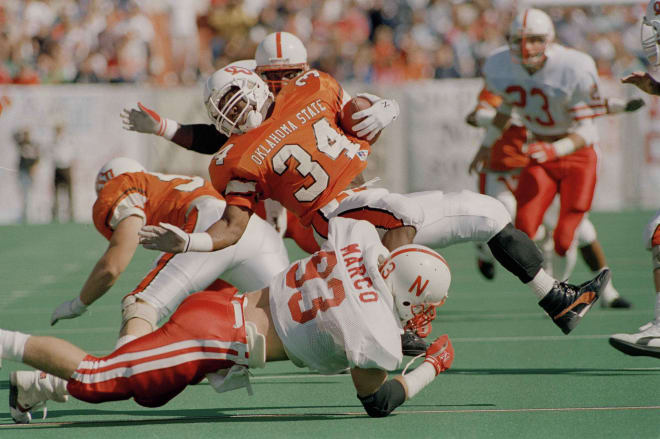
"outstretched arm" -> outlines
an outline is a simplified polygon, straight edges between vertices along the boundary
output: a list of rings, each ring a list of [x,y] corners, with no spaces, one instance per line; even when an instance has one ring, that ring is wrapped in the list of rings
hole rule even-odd
[[[637,71],[621,79],[621,82],[625,84],[630,84],[634,85],[644,92],[654,95],[660,95],[660,83],[655,80],[649,73],[645,72],[641,72]]]
[[[397,407],[416,395],[420,390],[433,381],[436,376],[450,368],[454,358],[454,352],[452,344],[447,335],[441,335],[428,348],[424,362],[413,371],[405,375],[398,375],[391,380],[387,380],[387,372],[380,369],[371,369],[351,368],[351,374],[358,398],[362,403],[368,415],[372,417],[384,417],[388,415]]]
[[[112,234],[108,247],[91,272],[77,297],[60,305],[53,312],[51,318],[51,325],[56,324],[58,320],[74,318],[85,312],[87,307],[105,294],[109,290],[129,264],[134,254],[138,244],[138,233],[144,222],[143,218],[132,215],[121,221]]]
[[[158,250],[171,253],[178,253],[194,251],[199,252],[207,252],[220,250],[238,242],[246,228],[251,215],[252,211],[243,207],[228,204],[221,219],[208,228],[206,232],[196,233],[187,233],[174,225],[163,223],[158,226],[144,226],[139,232],[140,242],[146,249]]]
[[[210,124],[199,124],[181,125],[177,122],[171,119],[163,118],[155,111],[138,102],[138,109],[124,109],[120,115],[122,119],[124,129],[143,133],[159,135],[173,142],[186,149],[205,154],[212,154],[216,153],[228,138],[216,130],[214,126]]]

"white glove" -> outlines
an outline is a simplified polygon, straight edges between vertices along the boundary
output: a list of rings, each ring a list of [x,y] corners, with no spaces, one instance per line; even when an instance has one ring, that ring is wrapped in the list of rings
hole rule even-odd
[[[166,223],[160,223],[159,226],[143,226],[138,233],[139,237],[139,243],[148,249],[157,250],[170,253],[181,253],[186,251],[190,240],[189,234],[174,225]]]
[[[358,137],[363,138],[367,135],[366,140],[371,140],[384,128],[394,121],[399,116],[399,108],[398,104],[395,100],[383,99],[377,96],[367,93],[361,93],[356,96],[365,98],[372,102],[372,106],[366,109],[360,111],[353,114],[352,119],[359,120],[366,117],[366,119],[353,126],[352,130],[356,132]]]
[[[123,120],[123,129],[162,136],[168,139],[172,138],[178,129],[178,123],[170,119],[161,118],[159,114],[138,102],[139,109],[124,109],[120,115]]]
[[[55,324],[58,320],[63,319],[71,319],[77,317],[81,315],[87,310],[87,306],[81,301],[79,297],[77,297],[69,301],[63,303],[56,308],[53,312],[51,316],[51,326]]]

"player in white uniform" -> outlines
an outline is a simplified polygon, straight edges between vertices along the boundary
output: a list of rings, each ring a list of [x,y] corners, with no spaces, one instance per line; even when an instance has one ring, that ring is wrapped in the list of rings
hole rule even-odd
[[[640,327],[637,333],[627,334],[622,333],[612,335],[608,341],[613,347],[626,354],[636,356],[648,356],[660,358],[660,210],[658,210],[646,226],[644,233],[644,242],[647,249],[651,251],[655,292],[654,309],[654,318],[648,323]],[[642,46],[651,66],[657,68],[660,64],[660,0],[651,0],[648,5],[643,19],[641,32]],[[649,74],[645,72],[636,72],[622,79],[622,82],[632,84],[649,94],[660,95],[660,84]]]
[[[95,227],[110,243],[91,272],[79,295],[56,308],[52,313],[51,326],[61,319],[71,319],[79,316],[110,289],[131,261],[138,244],[138,231],[142,225],[171,221],[185,229],[203,231],[221,217],[227,203],[203,178],[147,172],[135,159],[114,158],[101,168],[96,181],[97,199],[92,210]],[[287,252],[278,234],[263,220],[255,215],[244,235],[235,245],[218,252],[175,255],[163,253],[157,257],[152,268],[141,283],[122,300],[122,323],[118,346],[154,330],[159,322],[168,316],[188,294],[206,288],[223,274],[245,290],[257,289],[267,285],[273,277],[284,269],[289,263]]]
[[[598,76],[594,61],[589,55],[554,43],[554,27],[548,15],[537,9],[523,9],[511,24],[508,47],[500,48],[488,58],[484,66],[485,79],[488,89],[504,99],[483,142],[483,147],[490,147],[497,139],[509,119],[514,108],[521,116],[530,136],[527,146],[530,163],[521,173],[516,193],[517,203],[516,226],[531,237],[535,236],[547,209],[558,192],[560,199],[560,212],[554,232],[554,273],[564,273],[567,262],[566,254],[571,247],[576,229],[591,206],[596,180],[597,157],[593,147],[598,140],[593,118],[605,113],[606,106],[599,94]]]
[[[451,366],[455,354],[447,335],[439,336],[426,352],[424,363],[410,373],[387,380],[387,372],[402,367],[400,335],[406,325],[426,325],[446,299],[451,277],[446,261],[431,249],[411,244],[391,254],[383,247],[375,230],[369,223],[339,218],[331,222],[329,240],[321,251],[292,265],[272,280],[270,287],[239,296],[230,284],[218,290],[202,291],[187,297],[163,328],[125,345],[107,356],[98,359],[61,339],[34,336],[0,329],[0,357],[28,364],[50,374],[30,370],[11,374],[10,409],[14,421],[25,423],[31,420],[30,410],[48,400],[65,401],[69,395],[87,402],[101,402],[134,398],[138,404],[149,407],[161,406],[192,384],[207,376],[212,386],[220,392],[247,386],[250,391],[247,368],[264,367],[266,362],[291,359],[302,365],[327,374],[340,373],[349,367],[358,396],[369,416],[384,417],[405,401],[413,397],[439,374]]]

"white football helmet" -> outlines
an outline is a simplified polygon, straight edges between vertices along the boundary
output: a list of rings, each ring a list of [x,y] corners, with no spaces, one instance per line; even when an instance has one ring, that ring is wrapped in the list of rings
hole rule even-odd
[[[267,86],[259,76],[251,70],[241,65],[242,61],[237,61],[217,71],[207,79],[203,95],[204,102],[209,116],[218,131],[228,136],[244,133],[260,125],[264,118],[269,106],[266,104],[274,99]]]
[[[97,175],[95,186],[97,195],[101,191],[105,184],[113,178],[125,173],[140,172],[145,172],[146,170],[140,163],[133,159],[124,157],[119,157],[111,160],[104,165],[100,170]]]
[[[545,51],[554,40],[555,36],[555,32],[553,23],[549,16],[541,10],[532,8],[528,8],[523,10],[517,14],[510,26],[508,38],[511,52],[516,60],[526,67],[534,68],[540,66],[546,58]],[[533,53],[529,53],[526,44],[526,40],[531,37],[541,37],[545,40],[542,49]]]
[[[656,0],[651,0],[647,6],[646,12],[643,18],[641,28],[641,44],[645,55],[649,62],[653,66],[660,66],[660,60],[660,1]]]
[[[275,32],[266,36],[256,49],[255,58],[257,66],[255,71],[263,78],[275,94],[292,79],[301,73],[308,70],[309,66],[307,62],[307,52],[301,40],[293,34],[286,32]]]
[[[406,328],[417,332],[420,337],[426,337],[431,331],[431,322],[435,317],[435,309],[445,303],[451,281],[451,275],[447,262],[440,254],[425,246],[412,244],[399,247],[392,252],[381,267],[380,272],[383,278],[388,285],[393,295],[396,312]]]

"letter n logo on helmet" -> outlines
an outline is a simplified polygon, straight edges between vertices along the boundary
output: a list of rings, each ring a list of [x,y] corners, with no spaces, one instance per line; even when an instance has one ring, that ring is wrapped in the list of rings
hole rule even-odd
[[[420,296],[428,285],[429,284],[429,280],[427,279],[422,285],[422,278],[419,274],[414,282],[411,285],[408,291],[412,293],[414,288],[416,290],[415,296]]]

